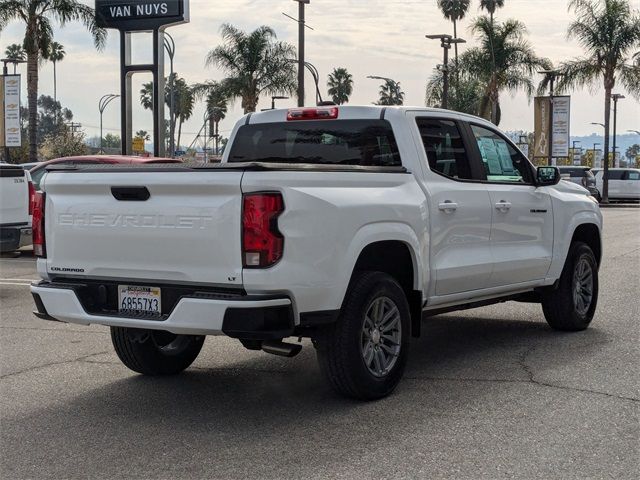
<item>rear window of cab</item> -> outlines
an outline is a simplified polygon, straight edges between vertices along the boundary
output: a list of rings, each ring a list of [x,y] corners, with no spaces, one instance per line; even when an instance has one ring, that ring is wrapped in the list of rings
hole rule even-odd
[[[228,161],[232,163],[252,162],[333,165],[360,166],[398,166],[402,165],[395,137],[390,122],[383,120],[315,120],[313,121],[298,121],[245,125],[240,128],[233,142]]]

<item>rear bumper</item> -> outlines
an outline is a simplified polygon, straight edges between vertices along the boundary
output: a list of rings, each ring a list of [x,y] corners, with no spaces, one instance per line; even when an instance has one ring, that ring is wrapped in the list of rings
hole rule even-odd
[[[22,225],[0,226],[0,252],[9,252],[18,250],[21,246],[31,245],[32,229],[26,225]]]
[[[168,331],[175,334],[186,335],[226,335],[234,338],[264,340],[281,339],[290,336],[294,333],[294,320],[292,303],[289,298],[242,296],[232,299],[222,294],[218,300],[211,295],[201,298],[186,296],[179,299],[169,315],[162,319],[133,318],[112,314],[88,313],[78,296],[77,289],[70,285],[41,282],[30,287],[36,306],[35,315],[43,319],[82,325],[96,324],[106,326]]]

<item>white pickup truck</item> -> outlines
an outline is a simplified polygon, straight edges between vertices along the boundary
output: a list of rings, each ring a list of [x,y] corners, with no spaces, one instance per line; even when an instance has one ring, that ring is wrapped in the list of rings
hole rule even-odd
[[[33,193],[33,187],[29,173],[20,166],[16,165],[1,163],[0,168],[0,253],[13,252],[24,246],[31,244],[31,197]]]
[[[245,116],[234,129],[221,165],[63,168],[50,170],[34,203],[34,241],[41,281],[31,287],[40,318],[85,325],[97,324],[111,327],[113,344],[120,359],[128,368],[146,375],[175,374],[187,368],[199,354],[206,335],[225,335],[240,340],[246,348],[287,356],[297,355],[302,345],[282,341],[292,337],[312,338],[323,373],[338,392],[359,399],[376,399],[391,393],[400,380],[407,362],[411,336],[419,336],[422,317],[508,301],[539,302],[551,328],[566,331],[584,330],[592,322],[598,298],[598,272],[602,254],[602,217],[596,200],[582,187],[560,180],[560,172],[552,167],[534,168],[508,138],[487,121],[441,109],[364,107],[323,107],[272,111]]]

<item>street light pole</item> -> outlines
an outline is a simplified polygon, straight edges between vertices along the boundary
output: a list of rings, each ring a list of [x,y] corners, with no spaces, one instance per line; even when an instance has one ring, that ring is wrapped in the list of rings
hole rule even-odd
[[[170,158],[174,158],[175,154],[175,122],[174,118],[175,106],[175,88],[174,66],[175,46],[175,42],[172,36],[166,32],[164,34],[164,47],[170,59],[170,148]]]
[[[275,101],[278,100],[285,100],[290,98],[287,96],[272,96],[271,110],[275,110],[276,106]]]
[[[616,152],[617,148],[617,109],[618,101],[627,98],[621,94],[613,94],[611,97],[614,103],[614,112],[613,135],[613,160],[614,168],[618,168],[619,164],[617,160]]]
[[[426,38],[431,39],[437,39],[441,40],[441,46],[444,52],[443,59],[443,95],[441,107],[444,109],[448,109],[449,90],[449,69],[448,65],[449,57],[449,51],[452,45],[456,44],[466,43],[465,39],[458,38],[454,38],[450,35],[446,34],[440,34],[436,35],[426,35]]]
[[[103,140],[103,114],[107,106],[115,99],[120,97],[120,95],[114,94],[107,94],[102,97],[99,101],[100,125],[100,153],[102,154],[104,153]]]
[[[299,3],[298,26],[298,88],[297,92],[298,100],[298,107],[304,107],[305,101],[305,80],[304,76],[305,70],[305,29],[306,25],[305,14],[305,5],[310,3],[310,0],[293,0]]]

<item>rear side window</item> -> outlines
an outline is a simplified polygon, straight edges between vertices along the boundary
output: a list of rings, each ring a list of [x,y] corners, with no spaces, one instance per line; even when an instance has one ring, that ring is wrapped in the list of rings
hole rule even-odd
[[[471,169],[460,132],[455,122],[447,120],[434,119],[428,118],[418,118],[417,123],[425,150],[429,164],[431,170],[445,176],[456,179],[472,179]]]
[[[640,181],[640,172],[634,171],[630,171],[628,175],[628,180],[635,181]]]
[[[250,162],[369,166],[402,166],[396,141],[390,123],[383,120],[323,120],[321,121],[296,121],[292,122],[248,125],[240,127],[232,146],[229,158],[229,163]]]

